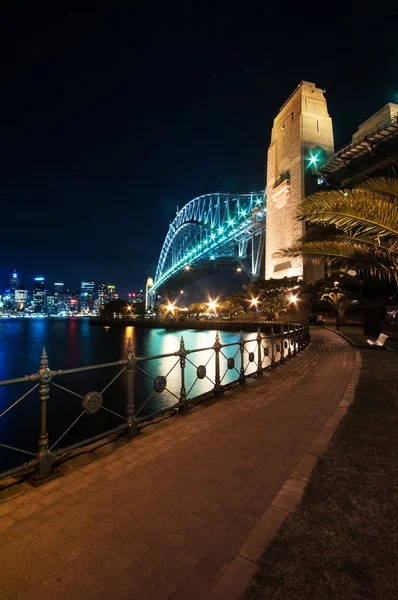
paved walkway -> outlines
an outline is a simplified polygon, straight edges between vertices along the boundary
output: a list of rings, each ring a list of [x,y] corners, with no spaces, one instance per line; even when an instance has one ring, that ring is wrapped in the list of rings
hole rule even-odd
[[[127,445],[113,453],[0,506],[0,596],[2,600],[94,599],[101,600],[197,600],[206,598],[238,553],[240,548],[279,490],[311,445],[343,396],[353,371],[355,352],[347,342],[330,331],[315,329],[312,333],[312,342],[307,350],[260,381],[252,381],[246,390],[237,390],[186,417],[175,418],[173,424]]]

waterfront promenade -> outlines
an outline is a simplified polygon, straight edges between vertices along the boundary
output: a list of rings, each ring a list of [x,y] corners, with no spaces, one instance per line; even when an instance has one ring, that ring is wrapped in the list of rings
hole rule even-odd
[[[252,380],[246,389],[238,388],[194,410],[189,416],[170,419],[167,426],[136,439],[108,455],[76,468],[66,475],[34,489],[25,484],[26,493],[0,505],[0,597],[4,600],[90,599],[196,600],[209,598],[221,578],[239,554],[240,549],[284,483],[310,449],[346,392],[355,368],[355,351],[345,340],[326,330],[313,329],[311,345],[302,353],[260,380]]]

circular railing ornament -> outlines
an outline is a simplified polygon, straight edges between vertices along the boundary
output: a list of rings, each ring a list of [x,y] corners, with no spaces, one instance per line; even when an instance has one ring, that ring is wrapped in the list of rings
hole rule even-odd
[[[162,376],[158,376],[154,379],[153,386],[154,392],[161,393],[165,390],[167,385],[167,381],[166,377]]]
[[[268,357],[269,355],[269,348],[267,347],[265,348],[264,349],[264,357]]]
[[[287,341],[284,341],[284,347],[285,349],[289,346],[288,345]]]
[[[207,373],[206,368],[204,365],[199,365],[201,366],[197,367],[197,378],[201,380],[205,378]]]
[[[255,359],[254,352],[250,352],[248,358],[249,362],[254,362]]]
[[[278,344],[276,344],[276,352],[278,352],[279,353],[281,349],[280,345]]]
[[[227,361],[227,366],[230,370],[234,368],[235,366],[235,359],[233,357],[229,357]]]
[[[102,395],[98,391],[93,391],[86,394],[82,401],[82,405],[85,412],[91,415],[97,413],[100,409],[102,407],[103,401]]]

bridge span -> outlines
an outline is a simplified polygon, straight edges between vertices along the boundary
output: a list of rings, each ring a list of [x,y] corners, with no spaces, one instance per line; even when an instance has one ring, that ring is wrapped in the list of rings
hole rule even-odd
[[[211,193],[194,198],[178,211],[168,230],[161,252],[151,293],[174,291],[185,285],[217,271],[226,266],[238,263],[242,269],[251,279],[259,277],[264,265],[266,202],[265,191],[244,194],[220,193]]]

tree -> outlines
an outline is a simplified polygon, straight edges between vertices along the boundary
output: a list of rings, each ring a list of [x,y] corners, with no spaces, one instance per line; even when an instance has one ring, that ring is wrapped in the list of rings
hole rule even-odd
[[[314,230],[309,231],[300,242],[288,248],[281,249],[274,257],[293,257],[302,256],[318,263],[324,262],[328,265],[346,270],[353,270],[360,275],[373,276],[398,281],[398,179],[386,178],[376,178],[358,185],[355,189],[347,190],[323,191],[305,199],[300,206],[298,218],[310,224],[321,226]]]
[[[194,315],[198,320],[200,314],[206,312],[207,308],[207,306],[203,303],[195,302],[197,303],[191,303],[191,304],[188,309],[188,314],[190,315]]]
[[[279,296],[270,296],[263,301],[262,307],[262,311],[268,314],[269,318],[273,320],[273,319],[278,320],[280,317],[280,313],[287,311],[288,306],[286,301],[283,297]]]
[[[343,323],[345,319],[344,315],[351,309],[359,305],[359,301],[350,294],[346,292],[333,292],[326,293],[322,295],[321,300],[326,302],[332,306],[337,313],[338,319],[338,323]]]
[[[298,281],[298,277],[285,277],[280,279],[272,278],[267,280],[261,279],[249,281],[249,284],[243,286],[248,298],[256,297],[262,300],[271,296],[280,296],[282,293],[291,291],[299,288],[302,283]]]
[[[219,303],[219,311],[227,316],[231,321],[235,315],[243,314],[245,311],[242,303],[241,294],[234,294],[226,297]]]
[[[127,315],[132,312],[128,310],[129,304],[124,300],[120,299],[116,299],[109,302],[102,307],[100,315],[102,319],[103,318],[107,320],[111,320],[115,318],[119,318],[127,316]]]

